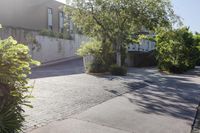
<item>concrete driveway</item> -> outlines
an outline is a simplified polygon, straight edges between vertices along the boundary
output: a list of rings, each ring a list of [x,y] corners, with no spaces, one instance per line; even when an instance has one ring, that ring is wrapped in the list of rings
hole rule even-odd
[[[53,66],[38,69],[33,71],[33,74],[31,82],[35,84],[35,88],[33,91],[34,99],[32,99],[33,109],[26,109],[26,114],[29,115],[25,124],[27,130],[43,126],[45,127],[33,131],[32,133],[47,133],[56,132],[60,133],[68,131],[70,133],[77,133],[96,132],[101,131],[107,133],[123,132],[138,133],[189,133],[193,122],[197,106],[200,100],[200,67],[183,75],[168,75],[160,73],[154,68],[143,68],[139,69],[133,68],[129,70],[129,75],[124,77],[108,76],[95,76],[84,74],[81,60],[75,60],[77,61],[67,62]]]

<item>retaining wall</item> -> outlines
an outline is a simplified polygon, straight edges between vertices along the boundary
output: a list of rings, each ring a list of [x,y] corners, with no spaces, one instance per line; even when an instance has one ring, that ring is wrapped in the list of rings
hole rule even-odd
[[[81,44],[88,41],[88,38],[85,36],[78,34],[73,34],[73,39],[71,40],[60,39],[51,37],[44,36],[40,36],[38,31],[34,31],[26,29],[9,27],[7,27],[0,30],[0,38],[3,39],[7,38],[10,36],[11,36],[19,42],[22,43],[27,44],[30,49],[30,54],[32,55],[33,59],[40,61],[43,64],[50,64],[56,62],[60,62],[66,60],[75,59],[73,58],[78,58],[80,57],[76,55],[76,53],[79,48]]]

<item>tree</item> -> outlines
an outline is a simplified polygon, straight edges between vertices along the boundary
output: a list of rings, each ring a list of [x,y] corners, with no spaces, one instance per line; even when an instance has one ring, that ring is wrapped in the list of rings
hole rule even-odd
[[[200,34],[198,33],[197,33],[193,36],[195,43],[196,46],[200,46]]]
[[[139,32],[144,28],[149,31],[153,30],[157,27],[171,27],[172,23],[176,21],[178,17],[174,13],[171,4],[170,0],[74,0],[71,6],[66,6],[66,12],[71,16],[74,23],[87,35],[91,37],[96,37],[102,41],[103,47],[111,47],[116,54],[117,65],[121,66],[121,53],[124,48],[131,42],[132,35]]]
[[[194,37],[193,35],[195,45],[198,50],[199,60],[198,58],[197,65],[200,65],[200,34],[199,33],[195,33]]]
[[[160,69],[162,70],[171,72],[176,73],[181,73],[194,68],[198,59],[199,59],[199,53],[194,42],[193,35],[189,30],[189,28],[183,27],[185,28],[175,29],[176,30],[162,29],[158,30],[157,33],[156,39],[157,43],[156,49],[157,55],[158,64]]]

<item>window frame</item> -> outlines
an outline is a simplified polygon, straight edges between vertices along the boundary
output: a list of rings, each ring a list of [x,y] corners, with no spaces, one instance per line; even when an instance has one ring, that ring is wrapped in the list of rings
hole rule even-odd
[[[64,33],[64,26],[65,20],[65,16],[63,11],[59,11],[58,15],[59,23],[58,22],[59,31],[60,33]],[[61,24],[61,20],[62,22],[62,27]],[[61,19],[62,17],[62,21]]]
[[[53,28],[53,9],[49,7],[47,9],[47,26],[48,30],[51,30],[52,32]],[[49,21],[50,20],[49,15],[51,15],[51,26]]]

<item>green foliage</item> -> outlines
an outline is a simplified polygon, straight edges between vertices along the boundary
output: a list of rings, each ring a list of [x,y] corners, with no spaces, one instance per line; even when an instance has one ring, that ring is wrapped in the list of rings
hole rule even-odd
[[[81,45],[80,49],[78,51],[78,55],[83,56],[90,56],[94,57],[94,60],[88,64],[87,64],[86,68],[89,73],[98,73],[105,72],[106,70],[106,64],[104,60],[103,59],[103,55],[102,51],[103,47],[101,42],[95,39],[92,39],[92,40],[88,42],[85,44]]]
[[[21,131],[22,123],[24,120],[23,116],[22,116],[20,111],[16,111],[17,109],[15,105],[16,104],[11,103],[7,103],[3,105],[1,103],[0,112],[0,132],[3,133],[16,133],[16,131]]]
[[[136,35],[136,36],[129,39],[132,39],[132,42],[138,44],[140,44],[142,40],[146,40],[154,42],[156,41],[154,36],[146,35],[142,34],[138,34],[140,35]]]
[[[127,73],[127,68],[118,66],[119,65],[112,65],[110,68],[110,72],[112,75],[121,76],[125,76]]]
[[[83,56],[91,55],[95,57],[100,58],[100,57],[102,53],[102,43],[99,41],[95,39],[92,40],[82,45],[81,46],[79,50],[78,51],[78,55]]]
[[[154,30],[154,28],[163,26],[166,27],[170,27],[178,18],[173,12],[171,4],[169,0],[88,0],[90,1],[82,0],[74,0],[71,7],[66,7],[66,12],[70,13],[72,17],[73,22],[83,31],[83,33],[91,37],[95,37],[102,41],[102,42],[107,41],[110,49],[110,42],[112,46],[111,48],[116,54],[116,55],[120,53],[123,48],[130,43],[130,38],[133,34],[139,32],[144,26],[148,30]],[[121,58],[116,58],[118,65],[122,65],[119,60]],[[102,49],[105,50],[107,49]]]
[[[27,98],[29,98],[29,96],[28,92],[30,87],[28,85],[27,87],[28,80],[27,75],[29,75],[31,70],[30,66],[33,65],[39,65],[39,62],[32,60],[30,55],[29,54],[29,48],[26,46],[22,44],[17,43],[12,37],[9,38],[4,40],[0,40],[0,132],[7,133],[18,133],[21,131],[22,127],[22,122],[24,121],[24,117],[22,114],[22,110],[23,112],[22,106],[25,105],[29,106],[29,101],[28,103]]]
[[[65,33],[56,32],[46,29],[42,29],[44,30],[41,30],[39,34],[43,36],[53,37],[56,38],[65,39],[72,40],[73,39],[71,35],[69,33],[63,32]]]
[[[196,46],[200,46],[200,34],[196,33],[193,37],[194,38],[194,42]]]
[[[181,73],[193,68],[194,68],[199,57],[197,48],[195,46],[194,42],[193,35],[189,30],[188,28],[182,28],[180,29],[174,30],[162,29],[158,30],[157,33],[156,39],[157,43],[156,49],[157,53],[157,59],[159,64],[159,68],[162,70],[171,72],[176,73]]]
[[[93,39],[88,42],[82,45],[81,46],[77,53],[78,55],[83,56],[90,56],[94,57],[94,58],[93,62],[89,63],[86,68],[88,72],[98,73],[99,72],[104,72],[109,70],[109,66],[114,63],[113,53],[109,47],[109,46],[111,47],[112,46],[107,44],[110,42],[102,42],[96,39]]]
[[[198,58],[197,65],[199,65],[200,67],[200,34],[198,33],[197,33],[192,37],[194,38],[194,42],[197,50],[198,50],[199,60]]]
[[[197,63],[198,66],[200,66],[200,46],[196,46],[197,54],[198,58]]]
[[[94,61],[88,64],[87,63],[86,69],[88,73],[103,73],[107,71],[106,65],[101,61],[99,60],[94,60]]]

